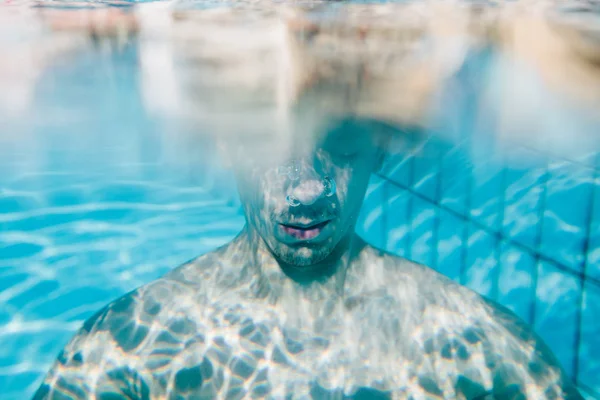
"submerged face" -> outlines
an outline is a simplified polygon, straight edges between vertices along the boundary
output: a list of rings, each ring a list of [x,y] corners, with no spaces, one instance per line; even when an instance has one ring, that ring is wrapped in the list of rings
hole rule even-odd
[[[273,153],[265,149],[277,147],[264,142],[266,148],[258,152],[251,151],[248,145],[239,145],[234,162],[240,195],[249,227],[259,235],[277,258],[293,266],[305,267],[318,263],[330,255],[345,236],[352,233],[361,207],[371,174],[378,166],[382,158],[382,152],[376,136],[367,126],[350,121],[345,121],[337,125],[326,134],[310,141],[295,140],[288,157],[279,158],[279,162],[269,162]]]

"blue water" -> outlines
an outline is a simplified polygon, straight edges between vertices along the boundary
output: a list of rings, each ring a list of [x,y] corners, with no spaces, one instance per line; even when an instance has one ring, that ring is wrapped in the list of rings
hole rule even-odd
[[[86,318],[112,299],[161,275],[185,261],[229,241],[242,226],[243,220],[231,175],[217,164],[211,143],[195,143],[193,147],[169,148],[169,139],[187,128],[148,111],[141,93],[141,79],[137,67],[138,49],[134,45],[116,53],[85,51],[67,61],[52,63],[36,81],[29,118],[10,116],[3,118],[0,157],[0,391],[2,399],[23,399],[30,396],[62,347]],[[385,166],[372,180],[358,226],[359,233],[375,245],[431,267],[514,310],[544,338],[570,374],[591,398],[600,398],[600,201],[597,153],[585,153],[569,158],[519,144],[500,151],[493,146],[473,146],[475,136],[484,127],[471,125],[466,118],[452,124],[452,116],[470,108],[473,98],[445,102],[443,90],[439,100],[448,105],[435,114],[449,135],[417,135],[389,157]],[[571,130],[588,129],[584,120],[565,113],[553,113],[553,123],[542,129],[562,129],[567,122]],[[446,139],[456,134],[465,137],[459,141]],[[480,82],[493,90],[494,82]]]

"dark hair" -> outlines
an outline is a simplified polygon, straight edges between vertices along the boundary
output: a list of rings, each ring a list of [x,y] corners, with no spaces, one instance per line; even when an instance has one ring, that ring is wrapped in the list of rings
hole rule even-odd
[[[425,128],[412,125],[401,125],[397,123],[383,120],[364,118],[353,118],[352,121],[363,129],[368,129],[371,133],[375,135],[377,145],[385,152],[395,152],[402,148],[409,147],[408,144],[416,139],[425,135]]]

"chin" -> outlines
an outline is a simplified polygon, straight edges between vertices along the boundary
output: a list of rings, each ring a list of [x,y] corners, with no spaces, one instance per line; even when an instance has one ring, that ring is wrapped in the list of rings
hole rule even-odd
[[[317,264],[325,259],[332,252],[327,248],[313,248],[303,247],[293,248],[289,247],[283,251],[279,251],[276,255],[284,262],[292,266],[309,269],[310,266]]]

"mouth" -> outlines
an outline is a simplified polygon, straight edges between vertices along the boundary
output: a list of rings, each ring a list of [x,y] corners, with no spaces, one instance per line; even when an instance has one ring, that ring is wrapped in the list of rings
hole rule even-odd
[[[327,220],[322,222],[306,225],[302,225],[280,224],[284,232],[289,235],[296,239],[303,240],[308,240],[316,238],[330,221],[331,220]]]

